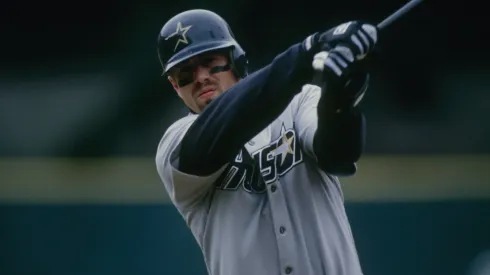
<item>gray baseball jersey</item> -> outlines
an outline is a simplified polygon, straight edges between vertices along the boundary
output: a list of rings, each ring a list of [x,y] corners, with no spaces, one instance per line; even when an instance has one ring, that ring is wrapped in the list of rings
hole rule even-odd
[[[316,106],[320,97],[319,86],[305,85],[279,117],[245,145],[235,158],[214,173],[203,178],[183,173],[178,168],[179,144],[185,133],[198,115],[189,115],[172,124],[164,134],[157,151],[156,164],[158,172],[171,200],[187,223],[202,251],[209,273],[213,275],[272,275],[287,274],[310,275],[358,275],[362,273],[348,219],[344,207],[343,194],[338,178],[326,174],[317,167],[312,147],[314,133],[317,126]]]

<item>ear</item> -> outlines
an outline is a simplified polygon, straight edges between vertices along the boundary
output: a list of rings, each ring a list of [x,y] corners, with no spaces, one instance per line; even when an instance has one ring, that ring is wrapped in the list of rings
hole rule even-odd
[[[168,79],[172,86],[179,96],[180,97],[181,97],[180,90],[178,85],[176,81],[170,76],[168,76]]]

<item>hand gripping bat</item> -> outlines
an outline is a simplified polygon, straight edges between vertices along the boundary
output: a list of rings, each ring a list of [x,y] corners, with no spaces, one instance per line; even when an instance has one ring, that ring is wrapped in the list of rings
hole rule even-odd
[[[401,17],[405,14],[410,10],[422,2],[424,0],[412,0],[403,6],[390,15],[378,24],[377,26],[379,30],[383,30]],[[321,87],[324,92],[326,84],[323,78],[323,73],[324,65],[322,61],[318,60],[313,60],[313,67],[316,72],[313,78],[313,84],[317,85]]]

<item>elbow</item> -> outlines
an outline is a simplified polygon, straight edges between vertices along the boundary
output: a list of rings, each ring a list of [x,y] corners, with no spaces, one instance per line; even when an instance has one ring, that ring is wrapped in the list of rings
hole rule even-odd
[[[336,176],[340,176],[345,177],[354,175],[357,171],[357,166],[356,164],[362,155],[362,151],[360,147],[355,145],[344,143],[346,142],[340,142],[336,143],[325,144],[320,150],[320,146],[316,146],[315,153],[317,157],[317,163],[320,169],[329,174]]]
[[[326,173],[338,176],[351,176],[355,174],[357,170],[356,164],[363,153],[365,141],[365,121],[363,115],[357,115],[348,119],[338,120],[328,125],[319,125],[314,137],[313,144],[314,151],[317,158],[318,166]]]
[[[343,163],[339,162],[333,162],[329,163],[323,162],[318,162],[319,168],[326,173],[334,176],[341,177],[347,177],[355,175],[357,171],[357,167],[356,162],[347,162]]]

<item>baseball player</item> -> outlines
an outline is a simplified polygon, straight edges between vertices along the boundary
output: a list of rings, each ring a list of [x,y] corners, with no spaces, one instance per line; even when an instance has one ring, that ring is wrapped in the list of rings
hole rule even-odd
[[[360,275],[362,271],[344,205],[342,189],[338,177],[356,174],[356,163],[361,155],[364,141],[364,116],[357,105],[368,87],[368,73],[361,64],[377,43],[377,30],[375,26],[358,21],[347,22],[324,32],[315,33],[276,56],[271,63],[252,73],[247,72],[248,62],[244,51],[237,42],[229,26],[222,17],[211,11],[203,10],[189,10],[178,14],[165,23],[158,36],[158,55],[165,75],[179,96],[190,110],[189,114],[172,124],[163,135],[156,154],[156,167],[171,200],[186,222],[202,251],[209,275],[256,275],[287,274],[310,275]],[[316,72],[321,72],[320,77],[328,84],[322,88],[311,84]]]

